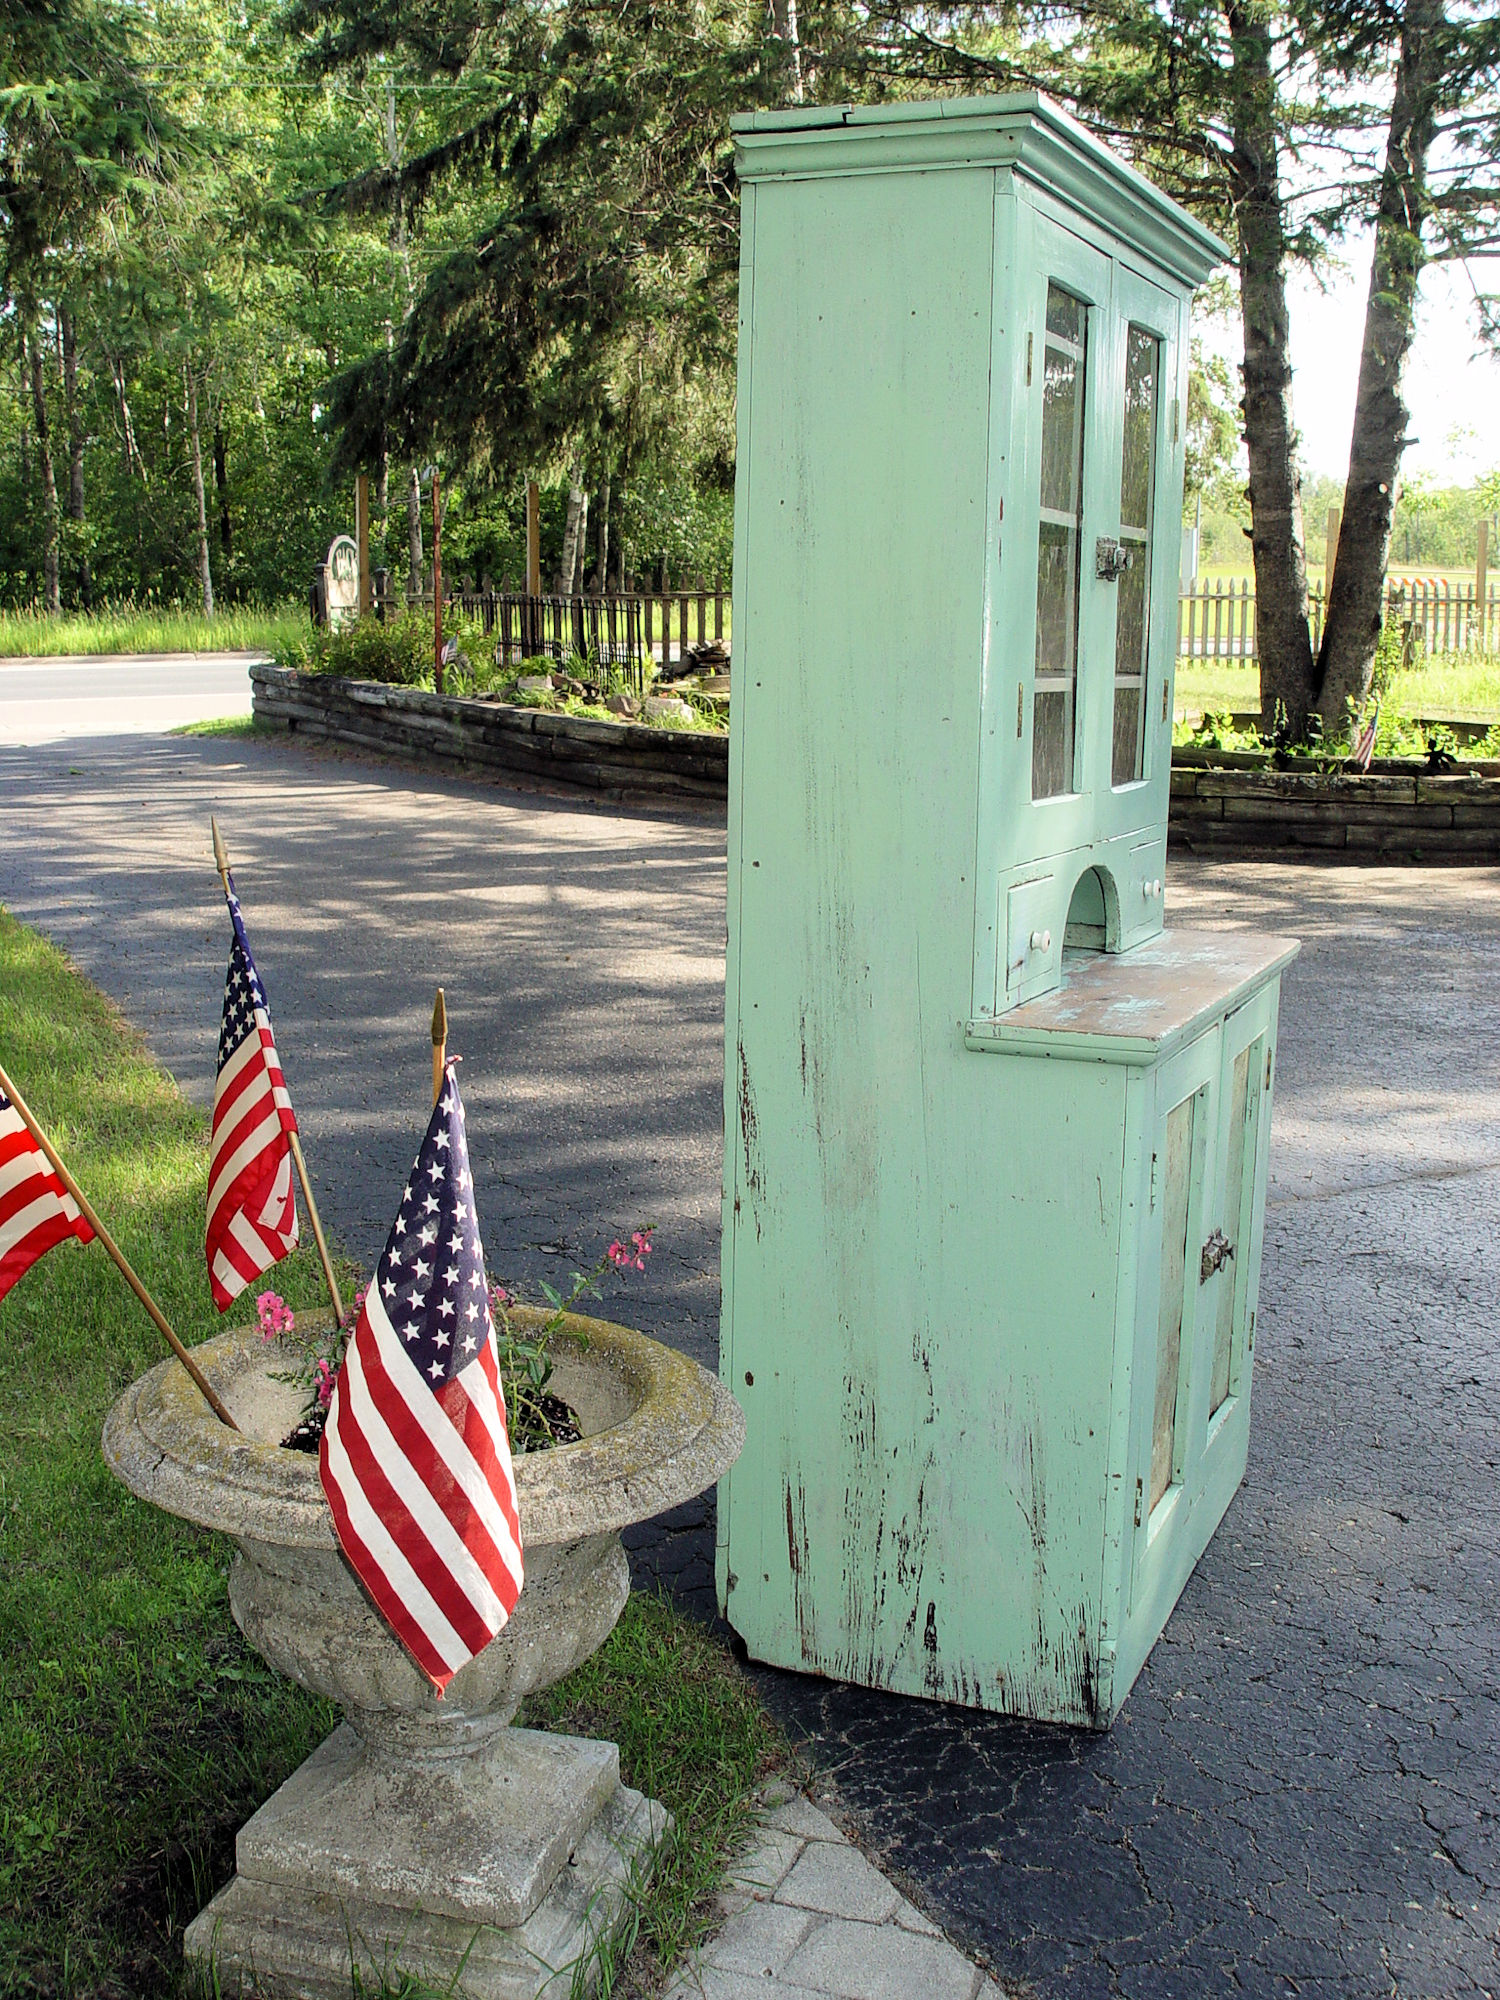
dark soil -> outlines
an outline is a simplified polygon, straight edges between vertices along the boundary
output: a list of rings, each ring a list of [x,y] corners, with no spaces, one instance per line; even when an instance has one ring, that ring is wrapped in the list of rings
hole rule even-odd
[[[527,1450],[539,1450],[579,1442],[582,1434],[577,1413],[558,1396],[547,1394],[540,1397],[540,1409],[550,1431],[527,1441]],[[318,1407],[303,1417],[281,1442],[281,1448],[314,1454],[318,1453],[327,1414],[326,1408]]]

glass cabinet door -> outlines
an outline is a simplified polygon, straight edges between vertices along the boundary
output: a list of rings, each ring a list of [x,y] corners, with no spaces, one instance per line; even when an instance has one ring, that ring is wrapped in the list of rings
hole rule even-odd
[[[1084,416],[1088,385],[1088,304],[1055,281],[1048,283],[1042,363],[1041,485],[1039,511],[1033,730],[1032,796],[1039,799],[1075,791],[1076,702],[1079,644],[1078,624],[1083,533]]]
[[[1055,816],[1063,799],[1076,798],[1084,788],[1083,684],[1091,649],[1090,633],[1092,544],[1109,487],[1101,472],[1101,450],[1107,431],[1111,262],[1069,231],[1038,220],[1024,346],[1024,399],[1028,497],[1035,510],[1034,638],[1030,666],[1030,799]]]
[[[1176,396],[1176,301],[1125,267],[1116,267],[1115,316],[1119,358],[1119,422],[1118,553],[1113,562],[1115,596],[1110,784],[1118,790],[1145,777],[1147,733],[1153,720],[1164,729],[1163,744],[1170,738],[1170,719],[1161,698],[1170,683],[1171,657],[1161,652],[1163,592],[1175,613],[1175,576],[1165,573],[1156,555],[1163,524],[1158,517],[1175,486],[1165,461],[1181,423]]]

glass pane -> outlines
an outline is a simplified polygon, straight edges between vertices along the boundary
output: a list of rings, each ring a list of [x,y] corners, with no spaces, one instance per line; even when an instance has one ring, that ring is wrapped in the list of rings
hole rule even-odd
[[[1053,797],[1070,789],[1072,754],[1072,721],[1070,696],[1063,692],[1037,692],[1034,704],[1033,737],[1033,798]]]
[[[1043,508],[1076,517],[1079,473],[1079,431],[1081,415],[1081,354],[1060,349],[1048,341],[1044,354],[1041,502]]]
[[[1151,516],[1160,343],[1144,330],[1132,324],[1128,329],[1123,462],[1122,466],[1121,525],[1149,532]]]
[[[1070,678],[1076,661],[1077,565],[1077,530],[1043,521],[1039,533],[1035,671],[1039,679]]]
[[[1116,623],[1116,681],[1112,781],[1116,786],[1136,781],[1142,774],[1143,719],[1148,651],[1153,509],[1161,344],[1156,337],[1132,323],[1127,332],[1126,383],[1120,505],[1122,541],[1131,558],[1131,567],[1119,578]]]
[[[1080,345],[1084,339],[1085,311],[1084,303],[1055,284],[1049,284],[1046,308],[1046,328],[1048,333]]]
[[[1036,632],[1036,682],[1033,716],[1033,798],[1052,797],[1073,789],[1081,540],[1083,423],[1086,394],[1086,306],[1054,283],[1048,287],[1043,362],[1043,392]]]
[[[1140,728],[1141,687],[1139,683],[1131,685],[1117,680],[1115,691],[1112,761],[1112,782],[1115,786],[1131,782],[1138,774],[1138,751]]]
[[[1175,1448],[1175,1429],[1187,1266],[1187,1233],[1196,1097],[1190,1097],[1171,1110],[1166,1123],[1163,1169],[1163,1235],[1154,1416],[1149,1506],[1154,1508],[1171,1483]]]
[[[1239,1053],[1233,1069],[1227,1137],[1225,1212],[1222,1226],[1234,1246],[1236,1257],[1221,1268],[1210,1396],[1210,1415],[1228,1398],[1237,1303],[1243,1294],[1245,1257],[1242,1247],[1242,1214],[1247,1156],[1254,1136],[1248,1119],[1249,1105],[1248,1083],[1252,1051],[1258,1056],[1261,1045],[1257,1042]]]

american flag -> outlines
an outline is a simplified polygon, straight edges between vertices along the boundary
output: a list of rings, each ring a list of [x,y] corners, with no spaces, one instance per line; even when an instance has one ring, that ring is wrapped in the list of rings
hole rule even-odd
[[[320,1448],[320,1471],[341,1547],[375,1604],[439,1695],[456,1672],[503,1628],[524,1582],[518,1511],[459,1090],[451,1064],[337,1379]]]
[[[275,1047],[265,995],[252,960],[237,899],[230,887],[227,895],[233,930],[222,1018],[212,1122],[206,1254],[214,1303],[221,1312],[257,1277],[294,1249],[299,1234],[289,1137],[298,1130]]]
[[[1377,700],[1373,710],[1357,737],[1352,750],[1352,758],[1360,770],[1368,772],[1373,757],[1381,703]]]
[[[0,1299],[4,1296],[32,1264],[61,1239],[71,1236],[86,1244],[94,1234],[4,1091],[0,1089]]]

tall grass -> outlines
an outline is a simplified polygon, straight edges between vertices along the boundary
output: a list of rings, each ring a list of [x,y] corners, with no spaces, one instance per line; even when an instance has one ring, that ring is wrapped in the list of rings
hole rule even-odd
[[[231,606],[217,612],[210,622],[199,612],[176,605],[139,605],[126,601],[89,612],[48,613],[31,608],[0,610],[0,657],[52,657],[75,655],[190,652],[249,649],[270,653],[305,636],[310,625],[306,608],[294,601],[268,607]]]

